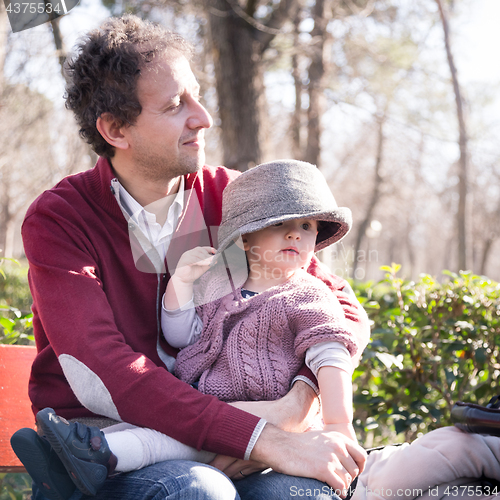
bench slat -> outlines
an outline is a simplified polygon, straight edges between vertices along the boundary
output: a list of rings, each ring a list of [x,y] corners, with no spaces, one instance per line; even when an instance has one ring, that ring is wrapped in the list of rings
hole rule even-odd
[[[28,396],[28,385],[31,367],[36,354],[36,348],[32,346],[0,345],[0,472],[25,472],[24,468],[14,453],[10,445],[10,438],[15,431],[23,427],[35,428],[35,421]]]

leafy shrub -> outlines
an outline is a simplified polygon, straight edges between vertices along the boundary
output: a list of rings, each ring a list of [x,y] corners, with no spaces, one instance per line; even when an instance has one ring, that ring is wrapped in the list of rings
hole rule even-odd
[[[32,316],[30,308],[32,302],[27,279],[27,268],[21,266],[17,261],[10,259],[4,259],[0,258],[0,343],[9,344],[28,344],[34,341],[32,329]]]
[[[499,392],[500,358],[500,285],[485,278],[466,272],[456,274],[445,271],[448,280],[443,285],[430,276],[423,274],[418,282],[405,281],[397,276],[400,266],[382,267],[386,272],[385,279],[375,284],[369,283],[356,285],[356,292],[373,323],[371,341],[363,355],[362,362],[354,374],[355,388],[355,420],[362,437],[361,442],[375,445],[398,440],[412,441],[419,433],[450,424],[450,411],[455,401],[467,401],[483,404]]]
[[[31,479],[28,474],[12,473],[8,473],[4,474],[0,474],[0,500],[29,500],[31,497]]]
[[[443,272],[448,278],[444,284],[425,274],[416,282],[406,281],[397,276],[400,266],[382,267],[386,272],[385,279],[377,283],[355,283],[354,288],[372,323],[372,340],[365,351],[360,366],[354,371],[355,397],[355,422],[361,442],[365,447],[400,441],[411,441],[419,434],[450,423],[450,411],[454,403],[460,400],[486,404],[491,397],[499,392],[500,362],[500,285],[487,279],[464,272],[458,274]],[[0,261],[0,343],[27,343],[33,341],[30,308],[31,301],[27,280],[27,269],[14,262],[7,263]],[[18,474],[0,475],[0,500],[29,498],[30,476]]]

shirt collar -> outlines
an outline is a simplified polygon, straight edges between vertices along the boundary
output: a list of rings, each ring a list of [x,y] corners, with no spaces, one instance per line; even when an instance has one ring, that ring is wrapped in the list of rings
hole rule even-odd
[[[131,221],[138,225],[144,233],[144,223],[154,224],[156,221],[156,216],[141,205],[132,196],[121,184],[117,178],[111,180],[112,186],[112,190],[119,205],[129,214]],[[184,199],[185,181],[183,176],[181,176],[177,194],[168,196],[175,196],[174,200],[169,208],[167,218],[164,225],[158,233],[156,237],[161,238],[171,236],[175,230],[176,226],[184,208]],[[148,235],[151,232],[147,231]]]

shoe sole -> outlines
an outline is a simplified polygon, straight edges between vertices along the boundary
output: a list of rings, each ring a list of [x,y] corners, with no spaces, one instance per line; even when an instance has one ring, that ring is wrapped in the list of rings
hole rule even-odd
[[[82,493],[86,495],[95,496],[98,490],[103,484],[107,477],[108,473],[107,469],[104,465],[85,461],[74,456],[66,444],[52,428],[52,424],[49,415],[55,415],[55,413],[46,412],[43,410],[36,415],[37,422],[54,451],[57,454],[68,473],[70,478]]]
[[[50,462],[50,453],[44,446],[42,440],[33,429],[23,428],[16,432],[11,439],[11,445],[18,458],[22,462],[28,473],[46,498],[50,500],[68,500],[74,491],[74,484],[70,483],[70,477],[66,478],[68,482],[66,495],[63,488],[55,482],[51,475],[51,471],[48,465]],[[73,489],[70,494],[71,485]],[[61,470],[64,471],[61,466]]]
[[[459,402],[452,408],[451,415],[451,419],[455,426],[464,432],[491,435],[496,436],[500,436],[500,411],[495,408],[490,408],[484,407],[474,404],[463,403]]]

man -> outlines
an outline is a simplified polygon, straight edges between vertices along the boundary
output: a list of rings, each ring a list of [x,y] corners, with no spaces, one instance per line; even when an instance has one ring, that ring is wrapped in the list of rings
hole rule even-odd
[[[162,338],[158,320],[163,292],[180,253],[195,246],[213,244],[214,230],[220,222],[222,190],[238,173],[222,168],[204,167],[204,131],[213,121],[199,101],[199,87],[189,65],[190,49],[181,38],[131,15],[111,20],[89,34],[68,66],[67,107],[74,111],[83,136],[101,157],[94,169],[65,179],[34,201],[23,224],[24,247],[30,263],[30,284],[33,297],[34,327],[38,353],[33,366],[29,389],[34,411],[50,406],[61,416],[102,427],[120,421],[155,429],[191,446],[219,453],[210,466],[181,461],[166,462],[108,479],[96,499],[189,498],[285,498],[299,491],[317,489],[327,499],[348,485],[364,466],[365,455],[360,446],[337,433],[299,432],[317,408],[310,372],[303,368],[289,394],[278,402],[242,403],[247,412],[200,393],[170,374],[176,353]],[[356,299],[341,291],[345,284],[329,278],[362,348],[369,338],[366,317]],[[38,460],[47,471],[57,468],[40,440],[33,444],[40,453]],[[269,466],[276,472],[246,476]],[[46,495],[58,488],[56,482],[44,486]],[[45,498],[35,484],[34,499]],[[310,272],[322,274],[315,265]],[[227,477],[242,480],[232,483]]]

